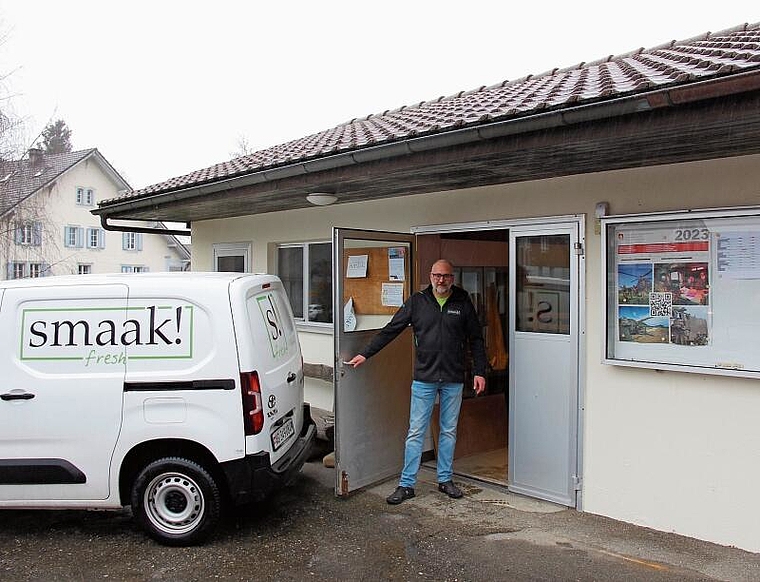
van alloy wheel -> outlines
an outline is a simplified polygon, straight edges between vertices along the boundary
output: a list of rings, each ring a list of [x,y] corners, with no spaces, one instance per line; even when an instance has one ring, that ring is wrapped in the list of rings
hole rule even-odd
[[[187,545],[198,543],[206,538],[217,522],[220,514],[221,501],[218,486],[210,473],[200,465],[190,460],[179,458],[164,458],[152,462],[142,470],[135,481],[132,492],[132,506],[135,517],[148,534],[159,542],[169,545]]]

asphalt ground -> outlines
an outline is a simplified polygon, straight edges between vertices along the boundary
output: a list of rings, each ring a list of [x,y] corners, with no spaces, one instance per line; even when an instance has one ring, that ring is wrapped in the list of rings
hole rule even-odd
[[[519,581],[558,580],[635,581],[760,580],[760,555],[634,526],[505,493],[474,482],[455,479],[465,490],[465,498],[453,501],[436,490],[433,473],[423,469],[415,498],[396,506],[387,505],[384,498],[396,485],[391,481],[339,500],[333,494],[334,472],[317,461],[308,463],[295,483],[266,501],[230,512],[210,541],[200,547],[172,548],[156,545],[135,526],[128,510],[116,512],[0,510],[0,580],[9,582],[53,580],[114,581],[278,580]]]

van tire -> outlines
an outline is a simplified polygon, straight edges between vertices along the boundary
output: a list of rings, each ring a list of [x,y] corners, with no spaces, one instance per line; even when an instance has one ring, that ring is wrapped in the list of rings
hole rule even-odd
[[[155,460],[144,467],[139,473],[133,484],[131,495],[131,505],[134,518],[150,537],[162,544],[173,546],[186,546],[200,543],[208,537],[218,523],[221,512],[221,497],[218,484],[212,475],[204,467],[193,461],[178,457],[168,457]]]

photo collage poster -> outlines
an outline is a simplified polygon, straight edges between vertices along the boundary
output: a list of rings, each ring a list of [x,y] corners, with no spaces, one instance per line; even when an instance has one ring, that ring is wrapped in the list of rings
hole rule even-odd
[[[710,343],[710,229],[703,227],[683,227],[667,225],[632,229],[619,229],[616,233],[615,252],[617,299],[617,333],[619,341],[643,344],[664,344],[686,346],[704,346]]]

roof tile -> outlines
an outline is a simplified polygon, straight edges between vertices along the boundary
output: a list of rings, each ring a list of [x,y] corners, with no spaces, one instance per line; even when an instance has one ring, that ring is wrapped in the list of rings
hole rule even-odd
[[[648,50],[643,48],[627,53],[519,79],[482,87],[352,120],[333,128],[187,174],[127,194],[104,204],[191,187],[214,181],[373,146],[495,121],[502,121],[547,110],[627,96],[657,88],[675,86],[756,69],[760,66],[760,22],[752,25],[743,25],[717,33],[707,33],[681,42],[671,41]]]

